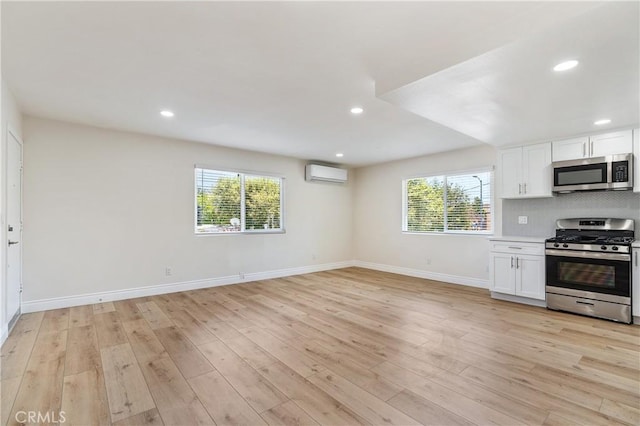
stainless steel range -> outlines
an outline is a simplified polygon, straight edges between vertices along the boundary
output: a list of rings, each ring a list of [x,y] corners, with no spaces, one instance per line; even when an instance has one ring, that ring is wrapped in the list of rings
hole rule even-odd
[[[627,323],[632,323],[631,304],[632,287],[631,276],[631,244],[634,239],[634,221],[627,219],[577,218],[575,219],[561,219],[557,221],[556,236],[546,240],[546,293],[547,305],[549,309],[566,311],[596,317]]]

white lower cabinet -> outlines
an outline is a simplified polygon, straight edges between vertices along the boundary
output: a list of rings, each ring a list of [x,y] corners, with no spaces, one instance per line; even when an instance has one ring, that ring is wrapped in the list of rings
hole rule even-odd
[[[490,256],[490,290],[493,292],[540,300],[545,300],[545,276],[544,243],[525,243],[509,241],[493,241]]]

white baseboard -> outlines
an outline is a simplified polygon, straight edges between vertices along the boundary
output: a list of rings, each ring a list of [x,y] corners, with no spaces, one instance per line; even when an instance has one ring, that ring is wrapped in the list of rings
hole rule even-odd
[[[120,290],[102,292],[22,302],[22,312],[26,313],[106,302],[192,290],[269,279],[343,268],[354,266],[352,261],[343,261],[323,264],[244,274],[244,280],[238,275],[156,285]]]
[[[358,267],[403,275],[432,280],[481,288],[488,288],[489,284],[488,280],[474,278],[440,273],[382,264],[355,260],[352,265]]]
[[[6,325],[2,327],[2,330],[0,334],[0,346],[2,346],[6,340],[8,336],[8,329]]]
[[[26,313],[106,302],[192,290],[234,284],[277,278],[356,266],[363,268],[440,281],[482,288],[488,288],[488,281],[474,278],[439,273],[355,260],[322,264],[245,274],[243,279],[238,275],[156,285],[119,290],[101,292],[22,302],[22,312]],[[2,339],[6,338],[6,330],[3,330]]]
[[[491,297],[495,299],[529,305],[534,306],[542,307],[546,308],[546,301],[544,300],[532,299],[530,298],[517,296],[494,292],[491,292]]]

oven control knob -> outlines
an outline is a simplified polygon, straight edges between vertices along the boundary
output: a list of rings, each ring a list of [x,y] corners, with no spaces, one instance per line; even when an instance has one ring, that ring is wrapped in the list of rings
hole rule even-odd
[[[564,243],[563,246],[564,248],[568,248],[568,244],[566,243]]]
[[[606,250],[607,248],[607,246],[603,245],[601,247],[602,250]]]
[[[559,243],[554,243],[554,247],[559,247],[560,246]]]
[[[617,251],[619,248],[617,246],[613,246],[612,249],[612,250]]]

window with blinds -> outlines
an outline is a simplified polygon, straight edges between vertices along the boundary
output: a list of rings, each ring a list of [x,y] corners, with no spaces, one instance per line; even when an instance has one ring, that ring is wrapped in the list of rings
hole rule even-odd
[[[403,231],[421,233],[492,233],[492,174],[489,170],[477,173],[445,175],[413,178],[403,181],[403,193],[404,209]]]
[[[283,209],[283,178],[253,174],[196,168],[195,172],[196,210],[196,218],[195,229],[196,233],[263,232],[283,231],[282,213]]]

